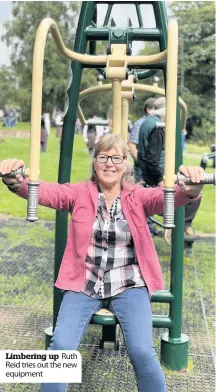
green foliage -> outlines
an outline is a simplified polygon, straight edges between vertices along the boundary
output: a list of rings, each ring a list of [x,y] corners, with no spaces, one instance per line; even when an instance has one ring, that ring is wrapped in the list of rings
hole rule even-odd
[[[67,47],[72,48],[74,40],[75,29],[77,22],[77,14],[80,6],[79,2],[35,2],[34,3],[28,2],[13,2],[13,19],[4,23],[5,31],[3,38],[11,49],[11,65],[10,74],[16,75],[16,88],[13,88],[13,92],[10,96],[15,98],[16,102],[22,107],[23,119],[28,120],[30,115],[32,72],[33,50],[37,29],[41,21],[46,17],[54,19],[58,26],[64,41]],[[48,38],[46,45],[44,64],[43,99],[43,110],[52,110],[54,106],[63,109],[68,81],[70,63],[58,53],[56,46],[52,38]]]
[[[109,108],[112,103],[112,95],[111,91],[106,91],[106,92],[94,94],[90,95],[84,99],[81,103],[81,107],[83,111],[85,117],[87,120],[89,116],[94,113],[98,116],[103,118],[106,119],[108,115]],[[85,69],[83,72],[82,77],[80,90],[82,91],[86,89],[97,85],[97,79],[98,71],[94,70]],[[106,81],[107,84],[110,81]]]
[[[213,123],[204,118],[202,121],[202,127],[194,127],[193,129],[193,133],[192,138],[194,142],[199,144],[201,143],[205,145],[210,144],[214,142],[215,134],[215,129]]]
[[[95,113],[96,115],[105,119],[109,116],[109,110],[112,104],[112,95],[111,91],[107,91],[102,93],[93,94],[85,98],[81,103],[81,107],[83,111],[85,118],[88,119],[91,114]],[[80,87],[80,91],[96,86],[98,84],[97,77],[99,73],[96,69],[84,69],[82,75],[81,83]],[[102,41],[96,41],[96,55],[102,55],[106,54],[106,42]],[[106,80],[102,84],[110,83],[110,81]]]
[[[199,116],[202,120],[202,125],[200,130],[196,129],[193,136],[195,141],[199,138],[205,143],[213,142],[214,138],[212,130],[214,126],[214,80],[215,62],[214,45],[215,23],[215,7],[214,2],[206,1],[200,1],[178,2],[171,2],[170,8],[178,20],[179,28],[179,75],[180,93],[182,97],[188,105],[188,112],[189,116]]]
[[[144,103],[147,99],[151,97],[156,97],[157,99],[158,95],[156,94],[152,94],[144,91],[140,92],[136,91],[136,98],[135,100],[130,106],[132,113],[130,117],[133,122],[137,121],[136,120],[144,115],[143,106],[144,108]],[[139,55],[149,56],[160,52],[159,43],[154,41],[152,42],[145,42],[145,47],[139,53]],[[158,87],[163,88],[164,88],[164,81],[163,74],[161,70],[158,70],[153,77],[150,77],[146,79],[139,80],[138,83],[141,84],[153,85],[154,78],[155,76],[159,77],[159,80]],[[142,73],[146,71],[143,70],[137,70],[137,71]]]
[[[150,55],[158,53],[160,51],[159,47],[159,43],[154,41],[153,42],[149,41],[148,41],[146,42],[145,43],[145,48],[140,51],[140,55]]]
[[[4,108],[5,103],[11,106],[16,106],[18,102],[16,98],[16,78],[14,73],[12,69],[7,67],[4,64],[0,69],[0,108]]]

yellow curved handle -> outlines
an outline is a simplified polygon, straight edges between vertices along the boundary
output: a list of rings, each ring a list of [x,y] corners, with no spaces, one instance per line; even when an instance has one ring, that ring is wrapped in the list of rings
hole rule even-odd
[[[42,101],[42,90],[43,66],[45,47],[47,36],[49,31],[51,32],[60,53],[68,59],[87,64],[106,65],[109,57],[113,55],[95,56],[77,53],[70,50],[65,46],[58,28],[54,20],[50,18],[45,18],[40,24],[36,36],[34,49],[33,62],[32,91],[31,128],[30,153],[30,176],[29,174],[30,181],[38,181],[39,177],[40,145],[40,124]],[[121,91],[120,82],[117,78],[112,80],[113,90],[113,104],[115,108],[115,115],[113,119],[113,129],[114,133],[119,133],[121,122],[121,115],[118,115],[118,108],[121,113]],[[149,56],[124,56],[127,65],[148,64],[157,63],[166,59],[167,55],[166,49],[164,52]]]
[[[112,89],[112,85],[110,82],[109,84],[97,85],[93,87],[84,90],[80,93],[79,98],[79,102],[80,102],[86,97],[92,94],[98,93],[106,91],[111,91]],[[133,87],[135,91],[142,91],[149,92],[155,94],[161,95],[165,96],[165,89],[164,89],[154,86],[143,84],[133,84]],[[179,102],[181,109],[181,130],[185,129],[186,124],[187,112],[187,107],[185,103],[182,98],[179,97]],[[82,125],[84,126],[87,122],[85,118],[81,108],[79,104],[78,106],[78,115]]]
[[[110,82],[109,84],[99,85],[92,87],[89,88],[82,91],[79,95],[79,101],[81,102],[85,97],[95,93],[97,92],[97,93],[112,89],[112,85]]]
[[[39,180],[40,145],[41,112],[42,106],[42,92],[43,70],[44,55],[47,36],[49,31],[50,31],[55,41],[59,51],[62,55],[69,59],[85,63],[95,63],[97,58],[98,63],[103,63],[105,66],[107,56],[91,56],[78,54],[70,50],[65,46],[58,28],[54,20],[50,18],[45,18],[40,24],[36,34],[34,49],[33,60],[32,91],[31,116],[31,129],[30,152],[30,171],[29,175],[30,181],[35,182]]]
[[[164,51],[153,55],[145,56],[128,56],[128,65],[143,65],[159,63],[166,60],[167,58],[167,50]]]
[[[69,49],[65,46],[61,36],[60,32],[56,23],[52,18],[44,18],[40,24],[38,30],[42,31],[46,38],[48,33],[49,29],[55,41],[60,53],[67,58],[84,64],[106,65],[107,59],[107,55],[96,55],[98,56],[93,55],[81,54],[73,51]],[[126,56],[128,65],[151,64],[160,62],[166,60],[167,54],[166,50],[155,55],[145,56]]]

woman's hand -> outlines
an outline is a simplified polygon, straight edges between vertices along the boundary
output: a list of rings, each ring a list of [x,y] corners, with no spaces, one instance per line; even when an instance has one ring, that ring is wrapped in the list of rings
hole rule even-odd
[[[3,174],[2,180],[9,188],[15,191],[19,189],[21,186],[23,181],[23,177],[19,174],[14,177],[14,178],[6,176],[12,171],[14,171],[20,168],[21,167],[25,166],[25,164],[23,160],[13,159],[9,158],[11,159],[4,160],[0,162],[0,172],[2,176]]]
[[[183,174],[186,178],[190,177],[191,181],[195,184],[190,185],[186,185],[183,181],[179,181],[178,186],[190,197],[197,197],[198,195],[201,191],[203,187],[203,184],[200,184],[200,182],[204,177],[204,169],[198,166],[187,166],[181,165],[179,168],[179,173]]]

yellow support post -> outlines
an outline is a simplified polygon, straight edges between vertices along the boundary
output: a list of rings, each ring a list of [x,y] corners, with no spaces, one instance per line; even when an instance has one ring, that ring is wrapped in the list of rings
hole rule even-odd
[[[129,100],[126,98],[122,98],[122,124],[121,133],[126,142],[128,141],[128,123],[129,105]]]
[[[122,86],[121,98],[122,96],[122,124],[121,133],[125,140],[126,141],[128,141],[128,125],[129,105],[129,101],[132,101],[134,98],[134,85],[133,80],[134,82],[134,75],[129,75],[127,80],[122,81],[121,88]]]
[[[107,59],[106,72],[106,78],[112,81],[112,109],[113,113],[112,118],[112,130],[113,134],[121,134],[121,81],[126,79],[127,56],[126,55],[126,45],[122,44],[116,45],[111,45],[111,55],[108,55]]]
[[[178,29],[176,20],[171,20],[168,25],[168,38],[167,61],[167,75],[166,98],[166,123],[165,146],[165,188],[173,188],[174,186],[175,158],[175,154],[176,118],[177,88],[177,73],[178,51]]]
[[[178,51],[178,28],[176,20],[171,20],[168,24],[168,34],[167,57],[167,75],[166,98],[166,120],[165,143],[165,149],[164,192],[164,219],[163,223],[165,228],[170,229],[175,227],[174,222],[174,185],[175,163],[175,149],[176,127],[176,117],[177,95],[177,73]]]
[[[112,84],[112,89],[113,93],[112,98],[112,108],[113,112],[112,119],[112,133],[115,134],[121,134],[121,82],[117,79],[113,79]]]

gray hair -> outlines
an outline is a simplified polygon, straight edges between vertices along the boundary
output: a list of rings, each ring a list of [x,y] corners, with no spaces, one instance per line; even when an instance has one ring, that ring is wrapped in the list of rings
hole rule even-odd
[[[106,135],[101,137],[95,146],[94,155],[91,168],[91,180],[97,184],[98,185],[99,185],[98,178],[96,172],[94,168],[95,157],[102,151],[107,151],[113,148],[121,149],[122,153],[122,154],[127,161],[126,163],[127,167],[126,171],[123,175],[122,177],[121,184],[122,188],[128,183],[134,184],[135,183],[135,179],[132,175],[132,169],[131,165],[127,159],[128,157],[128,148],[127,144],[124,139],[121,135],[108,134]]]
[[[152,113],[153,115],[161,117],[165,117],[166,115],[166,97],[158,97],[154,102]]]

